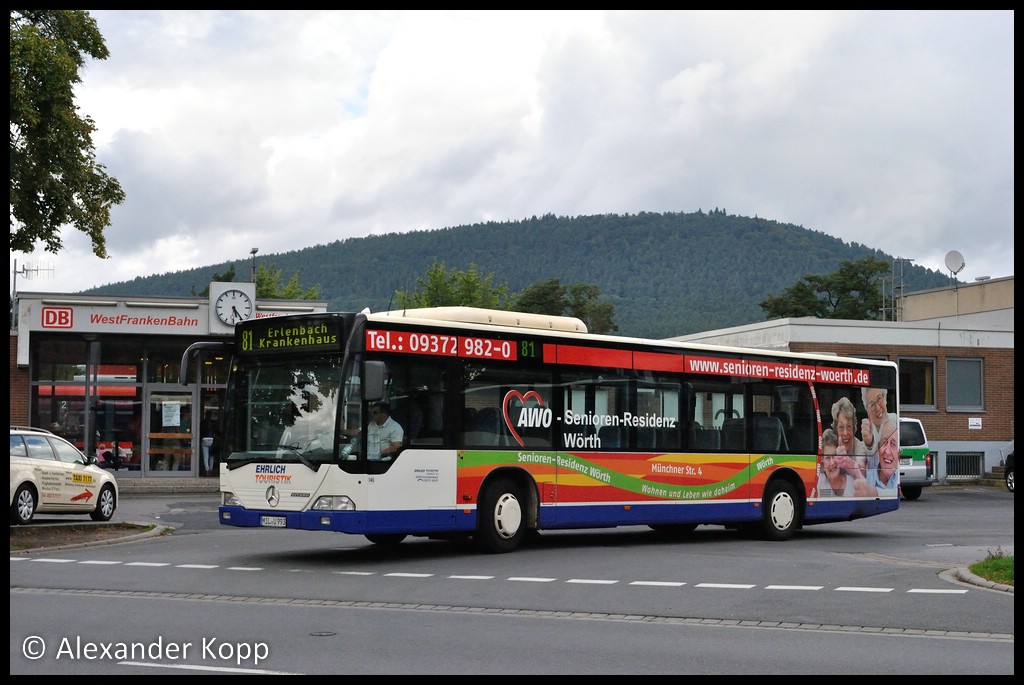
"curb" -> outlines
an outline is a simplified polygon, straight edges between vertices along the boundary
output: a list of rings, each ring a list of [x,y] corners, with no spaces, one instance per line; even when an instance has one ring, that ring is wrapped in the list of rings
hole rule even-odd
[[[950,572],[956,580],[979,587],[1007,593],[1014,594],[1014,586],[990,581],[971,573],[969,569],[965,567],[958,567]]]
[[[168,533],[173,532],[174,528],[157,524],[134,522],[122,522],[127,524],[145,527],[155,525],[152,529],[120,537],[103,540],[91,541],[46,547],[40,547],[24,550],[10,551],[10,555],[28,555],[40,552],[46,552],[107,545],[116,545],[161,536]]]
[[[124,497],[130,497],[138,495],[163,495],[219,493],[219,479],[213,478],[125,478],[118,481],[119,496]]]

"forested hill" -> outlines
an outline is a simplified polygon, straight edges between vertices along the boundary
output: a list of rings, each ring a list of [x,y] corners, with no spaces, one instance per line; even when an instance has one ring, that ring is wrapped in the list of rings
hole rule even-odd
[[[847,243],[823,233],[766,219],[735,216],[714,209],[710,212],[562,217],[552,216],[347,239],[286,253],[259,255],[260,262],[281,270],[285,282],[297,271],[302,288],[318,285],[331,310],[385,310],[392,304],[395,290],[413,291],[435,258],[450,268],[465,270],[474,264],[483,276],[494,274],[493,284],[507,283],[513,293],[538,280],[559,279],[563,285],[582,283],[598,285],[602,295],[613,301],[618,334],[662,338],[765,320],[759,302],[778,294],[808,274],[830,274],[844,262],[871,256],[891,262],[893,256],[863,245]],[[146,277],[89,290],[90,294],[189,296],[206,289],[213,275],[228,271],[231,261],[184,271]],[[907,264],[904,271],[904,292],[949,286],[949,275]],[[239,281],[246,278],[252,268],[242,248],[234,266]]]

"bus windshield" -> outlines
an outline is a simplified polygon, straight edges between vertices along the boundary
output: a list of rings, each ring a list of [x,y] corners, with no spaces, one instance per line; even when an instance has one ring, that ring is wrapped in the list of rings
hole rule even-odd
[[[241,361],[235,369],[233,395],[245,400],[229,406],[228,424],[235,427],[230,432],[240,444],[229,444],[225,460],[229,470],[257,460],[290,463],[303,463],[315,469],[318,464],[334,462],[336,453],[338,406],[344,384],[340,356],[324,356],[315,358],[291,357],[269,361],[265,359],[254,362]]]

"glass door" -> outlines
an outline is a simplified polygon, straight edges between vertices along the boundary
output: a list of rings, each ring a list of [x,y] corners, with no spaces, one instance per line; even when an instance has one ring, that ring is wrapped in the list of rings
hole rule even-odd
[[[155,477],[196,475],[198,463],[195,458],[197,442],[193,428],[194,420],[192,409],[193,395],[191,391],[152,389],[147,390],[148,424],[148,447],[145,468],[149,475]]]

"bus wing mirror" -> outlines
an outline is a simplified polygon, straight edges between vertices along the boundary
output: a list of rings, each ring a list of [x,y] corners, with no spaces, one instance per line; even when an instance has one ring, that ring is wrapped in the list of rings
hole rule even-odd
[[[386,366],[384,362],[376,361],[366,361],[364,367],[364,399],[370,402],[382,400],[384,398],[384,394],[386,371]]]

